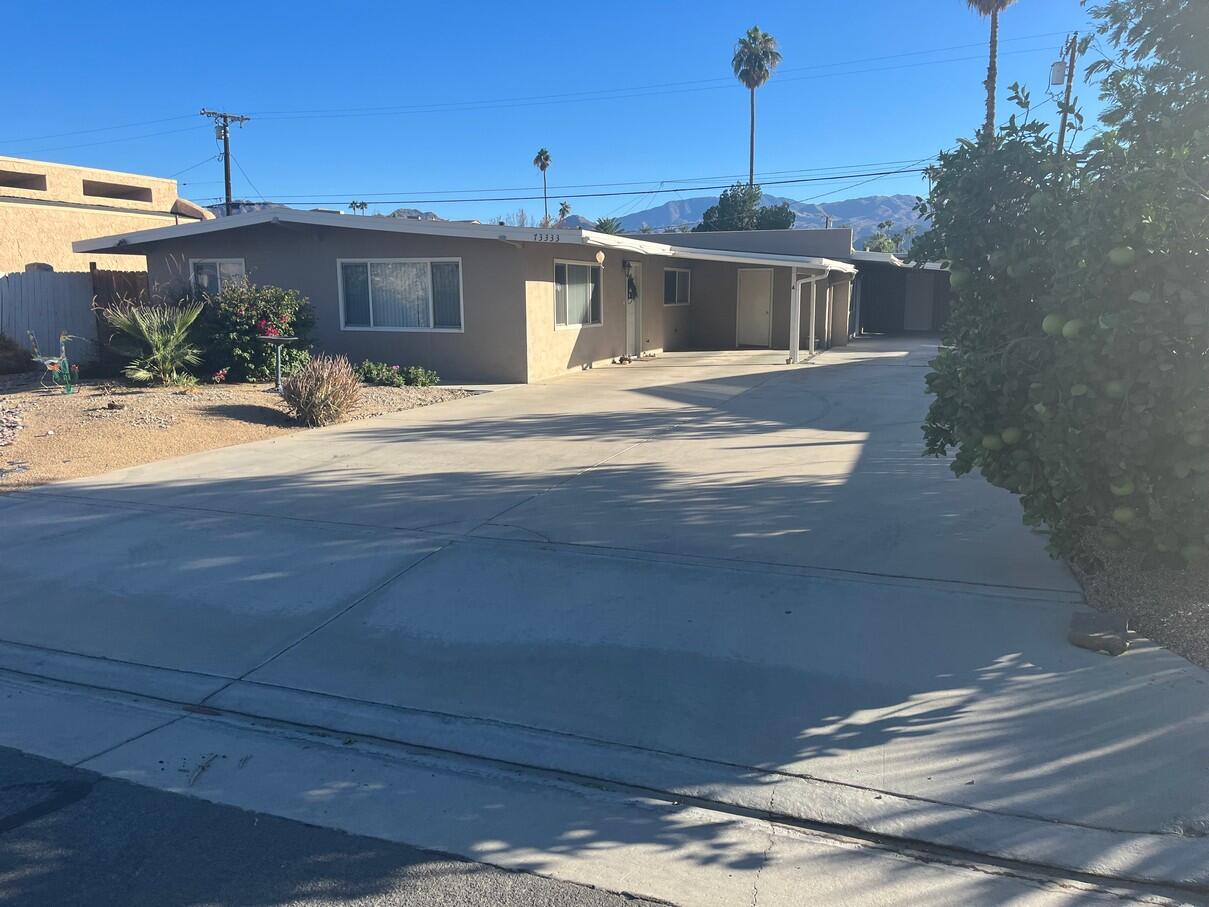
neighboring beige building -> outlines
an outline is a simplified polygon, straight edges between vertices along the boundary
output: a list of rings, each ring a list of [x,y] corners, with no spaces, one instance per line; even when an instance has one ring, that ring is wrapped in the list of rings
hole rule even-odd
[[[95,336],[95,320],[91,308],[94,292],[92,270],[145,271],[147,261],[139,256],[80,254],[71,248],[74,241],[102,234],[196,223],[214,218],[210,212],[178,196],[176,180],[0,156],[0,332],[24,344],[31,332],[44,352],[57,350],[60,333],[83,338],[71,352],[80,358],[92,358],[90,342]]]
[[[104,234],[127,232],[212,219],[214,214],[178,196],[176,180],[0,156],[0,275],[24,271],[31,265],[48,265],[55,270],[87,272],[92,262],[100,269],[143,270],[146,262],[124,255],[81,255],[70,248],[73,241]]]
[[[786,359],[800,358],[799,349],[847,343],[849,290],[857,268],[828,258],[744,250],[675,248],[652,238],[636,239],[577,229],[525,228],[275,209],[204,222],[75,242],[78,254],[145,256],[152,285],[174,296],[194,287],[211,293],[235,279],[296,289],[309,298],[316,312],[316,345],[356,361],[367,359],[433,368],[448,382],[530,382],[616,360],[670,350],[758,347],[786,349]],[[796,319],[798,343],[791,343]]]

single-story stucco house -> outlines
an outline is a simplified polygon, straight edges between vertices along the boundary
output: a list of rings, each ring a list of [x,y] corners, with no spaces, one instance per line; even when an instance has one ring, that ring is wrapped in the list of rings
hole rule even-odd
[[[675,350],[763,347],[786,350],[787,360],[798,361],[800,350],[847,343],[852,264],[822,257],[743,250],[679,248],[662,242],[572,229],[539,229],[283,209],[273,209],[216,220],[79,241],[76,252],[145,255],[152,286],[168,288],[186,281],[210,293],[236,278],[295,289],[310,299],[316,312],[316,346],[327,352],[434,369],[448,382],[530,382],[613,360]]]

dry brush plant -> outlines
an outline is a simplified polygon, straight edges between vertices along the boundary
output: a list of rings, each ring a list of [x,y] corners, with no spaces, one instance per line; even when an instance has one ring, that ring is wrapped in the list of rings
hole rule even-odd
[[[360,400],[361,384],[356,371],[345,357],[321,355],[313,358],[298,369],[283,383],[283,396],[291,415],[302,424],[313,427],[334,424],[346,420]]]

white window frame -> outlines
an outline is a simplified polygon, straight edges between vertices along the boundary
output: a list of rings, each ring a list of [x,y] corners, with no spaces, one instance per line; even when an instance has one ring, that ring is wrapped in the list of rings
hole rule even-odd
[[[238,263],[243,271],[243,279],[247,280],[247,270],[244,258],[226,258],[189,258],[190,285],[195,290],[199,290],[196,281],[195,264],[202,263],[212,263],[216,265],[216,274],[219,285],[217,290],[220,294],[223,289],[222,284],[221,265],[226,264]]]
[[[575,331],[603,327],[605,319],[605,307],[604,266],[595,260],[587,261],[555,258],[553,262],[554,270],[559,264],[574,266],[596,268],[600,273],[600,293],[601,301],[599,321],[583,324],[559,324],[558,321],[556,273],[552,275],[552,296],[555,331]]]
[[[464,269],[461,257],[425,257],[423,258],[338,258],[336,264],[336,275],[338,291],[340,326],[341,331],[360,332],[446,333],[465,333],[464,288]],[[431,265],[435,263],[451,263],[458,264],[459,282],[459,314],[460,326],[456,328],[444,327],[414,327],[380,326],[373,325],[372,280],[369,284],[369,303],[370,325],[347,325],[345,317],[345,304],[343,280],[343,265],[348,264],[364,264],[368,267],[374,263],[385,264],[405,263],[410,264],[427,264],[429,268],[429,280],[430,294],[429,307],[430,323],[435,323],[435,302],[431,290],[432,284]]]
[[[687,268],[665,268],[664,299],[664,305],[668,307],[684,307],[691,304],[691,270]],[[684,302],[667,302],[666,297],[666,274],[670,272],[676,273],[684,275],[686,286],[686,298]]]

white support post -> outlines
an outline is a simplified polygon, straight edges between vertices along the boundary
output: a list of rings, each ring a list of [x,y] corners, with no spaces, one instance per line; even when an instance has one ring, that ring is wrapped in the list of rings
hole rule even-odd
[[[817,299],[816,280],[810,280],[810,318],[809,351],[812,358],[816,352],[816,327],[817,323],[816,312]]]
[[[796,270],[794,274],[795,279],[792,286],[791,295],[790,322],[790,340],[788,364],[798,364],[800,360],[800,331],[801,309],[801,291],[802,281],[796,279]]]

